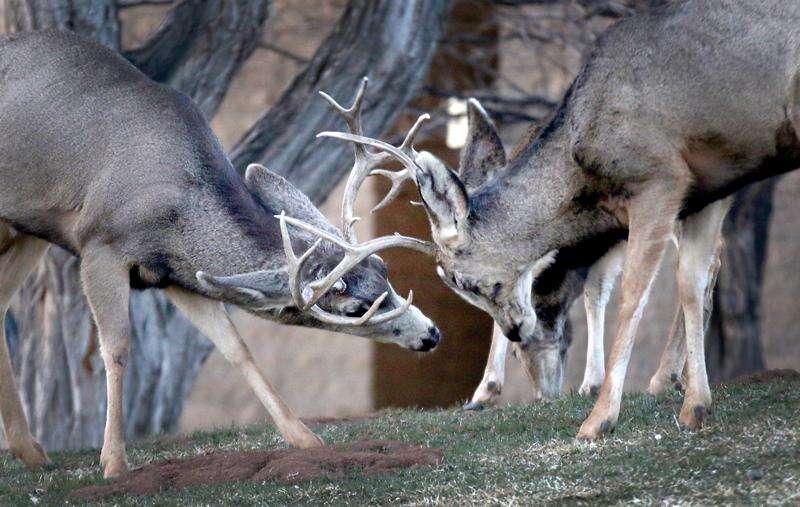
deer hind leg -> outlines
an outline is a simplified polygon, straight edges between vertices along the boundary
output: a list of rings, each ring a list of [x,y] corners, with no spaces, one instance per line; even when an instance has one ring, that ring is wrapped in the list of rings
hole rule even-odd
[[[470,401],[464,407],[465,410],[481,410],[494,404],[500,396],[505,378],[505,371],[506,359],[510,342],[503,334],[498,325],[494,324],[492,339],[489,355],[482,380],[473,395]]]
[[[681,187],[674,184],[653,185],[645,189],[631,201],[628,208],[629,220],[629,236],[621,283],[621,298],[616,333],[608,364],[607,374],[592,412],[582,425],[577,438],[594,440],[613,430],[618,418],[625,377],[637,330],[654,278],[661,263],[664,252],[673,232],[683,194]]]
[[[107,410],[103,444],[100,459],[106,478],[119,476],[128,470],[124,432],[123,395],[123,382],[129,354],[131,328],[129,314],[129,304],[130,292],[129,269],[120,256],[105,246],[90,246],[83,251],[80,272],[83,288],[98,329],[101,355],[105,365],[107,393]]]
[[[671,386],[678,390],[683,392],[686,381],[686,348],[684,315],[680,304],[678,304],[671,328],[669,338],[661,357],[658,369],[649,382],[648,394],[656,395],[662,394]],[[723,243],[721,234],[717,241],[713,260],[709,267],[708,283],[705,292],[703,311],[703,325],[704,335],[708,328],[713,307],[713,294],[716,281],[721,265],[720,258]]]
[[[648,393],[654,395],[664,394],[672,385],[679,390],[683,389],[682,376],[686,354],[686,343],[684,333],[685,328],[683,311],[679,303],[676,310],[670,330],[669,337],[661,356],[658,369],[650,379]]]
[[[722,224],[730,206],[730,199],[711,204],[700,212],[686,219],[683,228],[679,255],[678,278],[679,298],[684,317],[686,344],[686,391],[683,405],[679,418],[681,424],[692,429],[701,428],[711,402],[711,395],[706,370],[704,340],[705,329],[710,311],[706,312],[705,308],[709,306],[711,293],[716,274]]]
[[[615,246],[590,269],[584,289],[584,300],[587,322],[588,339],[587,344],[587,356],[584,376],[578,394],[596,396],[605,377],[604,358],[604,340],[605,310],[615,283],[621,269],[625,253],[625,241]]]
[[[280,433],[290,445],[300,448],[310,448],[324,445],[321,439],[307,428],[282,400],[271,383],[266,379],[255,363],[251,353],[230,319],[222,304],[176,287],[169,287],[164,290],[173,302],[205,336],[211,340],[229,362],[238,367],[255,393],[269,413]]]
[[[36,468],[50,462],[47,454],[31,434],[19,395],[4,331],[5,314],[13,296],[37,264],[48,248],[48,243],[31,236],[13,236],[11,230],[0,223],[0,411],[7,441],[13,455],[17,457],[29,468]]]

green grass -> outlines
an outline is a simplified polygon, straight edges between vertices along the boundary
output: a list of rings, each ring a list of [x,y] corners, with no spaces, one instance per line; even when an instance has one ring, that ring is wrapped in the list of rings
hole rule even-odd
[[[800,382],[778,379],[767,383],[723,386],[714,390],[715,404],[706,428],[696,433],[680,431],[675,420],[682,400],[677,393],[658,398],[641,395],[626,396],[617,432],[598,444],[579,442],[572,439],[593,401],[573,395],[553,403],[488,410],[483,412],[391,410],[367,420],[327,425],[317,428],[327,442],[337,443],[360,439],[391,439],[443,449],[446,461],[439,467],[408,470],[397,474],[339,481],[320,480],[293,485],[277,483],[241,483],[193,488],[146,497],[114,497],[115,504],[311,504],[535,504],[548,503],[571,504],[593,503],[608,504],[800,504]],[[0,505],[62,504],[73,489],[102,482],[96,450],[53,454],[54,465],[46,471],[28,472],[8,452],[0,453]],[[273,431],[262,426],[141,442],[130,445],[129,458],[136,465],[172,457],[184,457],[215,449],[234,450],[275,448],[283,446]]]

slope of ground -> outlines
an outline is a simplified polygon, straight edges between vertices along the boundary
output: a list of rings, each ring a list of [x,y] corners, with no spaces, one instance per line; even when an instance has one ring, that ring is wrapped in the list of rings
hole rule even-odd
[[[406,452],[425,456],[424,447],[432,450],[427,459],[403,461],[398,465],[379,470],[335,456],[318,479],[286,481],[294,472],[282,468],[279,474],[255,474],[238,483],[192,483],[180,490],[167,480],[156,493],[117,495],[102,500],[119,504],[285,504],[294,503],[333,504],[428,504],[559,503],[731,504],[800,503],[800,374],[771,374],[714,388],[715,405],[707,427],[696,434],[679,430],[676,417],[682,400],[677,392],[657,398],[640,395],[625,396],[619,427],[611,437],[594,445],[572,439],[593,401],[573,395],[553,403],[467,413],[456,410],[428,411],[387,411],[366,419],[318,422],[316,430],[342,452],[376,450],[375,444],[359,447],[345,443],[362,441],[399,441],[415,447],[383,443],[380,452]],[[0,505],[47,505],[79,501],[74,492],[87,486],[106,485],[99,472],[97,451],[54,454],[54,465],[45,471],[28,472],[6,452],[0,454]],[[141,442],[130,446],[130,460],[138,466],[185,459],[190,463],[206,462],[202,456],[247,451],[272,451],[284,447],[271,429],[262,426]],[[348,464],[342,470],[335,468],[344,459]]]

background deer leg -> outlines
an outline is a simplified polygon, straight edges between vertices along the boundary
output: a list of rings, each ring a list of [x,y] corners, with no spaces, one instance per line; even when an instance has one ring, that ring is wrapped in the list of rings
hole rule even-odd
[[[670,386],[675,386],[678,390],[683,389],[682,378],[682,372],[684,367],[686,354],[686,345],[684,331],[685,327],[683,313],[680,303],[677,307],[673,321],[669,333],[669,337],[661,356],[659,366],[649,383],[648,392],[653,395],[658,395],[666,392]]]
[[[124,434],[123,393],[123,383],[129,354],[131,330],[129,312],[130,284],[128,267],[117,254],[105,247],[87,247],[83,251],[80,273],[84,291],[98,329],[101,354],[106,369],[107,397],[107,411],[103,445],[100,459],[104,469],[104,477],[114,477],[128,471]]]
[[[710,299],[708,295],[713,277],[717,271],[716,262],[723,220],[730,206],[730,199],[713,203],[700,212],[687,218],[684,223],[679,255],[678,278],[679,297],[684,316],[687,355],[686,362],[686,392],[679,420],[681,424],[692,429],[701,428],[711,402],[711,395],[706,370],[704,340],[705,325],[708,319],[703,310]]]
[[[621,242],[613,248],[590,269],[584,289],[584,300],[587,322],[588,337],[586,363],[583,381],[578,394],[596,396],[605,377],[604,359],[604,340],[605,310],[615,283],[621,269],[625,253],[625,242]]]
[[[483,377],[479,385],[476,389],[470,401],[464,407],[465,410],[480,410],[495,403],[500,395],[505,378],[505,366],[508,349],[510,342],[503,334],[498,325],[494,323],[491,346]]]
[[[592,412],[584,422],[578,434],[578,438],[594,440],[613,430],[618,418],[625,377],[637,330],[653,282],[667,245],[672,235],[683,193],[678,191],[675,184],[654,185],[644,190],[630,202],[628,209],[629,221],[629,236],[621,283],[621,297],[617,329],[607,368],[607,374]]]
[[[169,287],[164,291],[173,302],[203,334],[211,340],[229,362],[238,367],[255,393],[270,415],[280,433],[288,443],[295,447],[304,448],[318,447],[323,445],[322,440],[307,428],[283,401],[255,363],[248,347],[235,328],[222,304],[176,287]]]
[[[50,461],[46,453],[37,441],[32,437],[19,395],[4,331],[4,324],[6,312],[13,296],[47,250],[48,243],[30,236],[13,236],[10,229],[0,223],[0,412],[7,442],[13,455],[17,457],[27,466],[31,468],[42,466]]]

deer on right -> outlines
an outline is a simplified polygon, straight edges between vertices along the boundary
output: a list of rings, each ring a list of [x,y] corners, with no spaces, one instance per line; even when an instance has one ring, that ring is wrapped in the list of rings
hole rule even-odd
[[[577,437],[593,440],[613,431],[618,419],[624,381],[640,319],[668,243],[679,234],[678,290],[686,344],[685,395],[678,422],[692,430],[701,427],[712,403],[704,356],[704,305],[730,195],[750,183],[794,170],[800,163],[800,3],[782,0],[685,0],[619,22],[604,34],[548,124],[534,136],[524,139],[509,158],[490,122],[483,122],[463,150],[457,173],[431,154],[395,146],[355,134],[323,133],[393,154],[405,168],[392,175],[391,199],[402,180],[411,179],[417,186],[430,222],[440,278],[463,298],[492,315],[506,337],[535,351],[538,370],[546,372],[560,368],[559,328],[566,321],[567,299],[551,298],[552,306],[544,306],[531,295],[568,293],[564,288],[574,272],[589,268],[622,240],[627,240],[620,285],[620,301],[616,332],[599,396]]]
[[[582,292],[587,324],[587,348],[583,379],[578,391],[581,396],[597,396],[605,376],[604,353],[605,313],[612,291],[621,271],[625,250],[625,242],[621,242],[587,270],[576,270],[568,274],[570,281],[564,283],[560,294],[539,294],[534,290],[532,296],[537,305],[546,307],[549,299],[565,300],[566,310],[579,298]],[[532,387],[534,401],[551,400],[562,394],[566,364],[567,350],[571,344],[571,338],[565,325],[558,328],[561,357],[561,367],[547,376],[537,368],[537,350],[520,343],[512,343],[506,338],[498,325],[494,326],[489,354],[482,378],[469,401],[464,406],[464,410],[477,411],[496,404],[502,392],[505,381],[505,365],[510,345]],[[686,356],[683,311],[678,305],[658,367],[650,380],[647,391],[651,395],[661,395],[672,387],[682,392],[684,383],[683,372]],[[723,243],[720,236],[714,259],[709,268],[709,282],[706,289],[703,310],[704,333],[708,326],[713,306],[713,291],[720,266],[719,256]],[[540,321],[537,325],[537,334],[542,334],[545,330]]]

